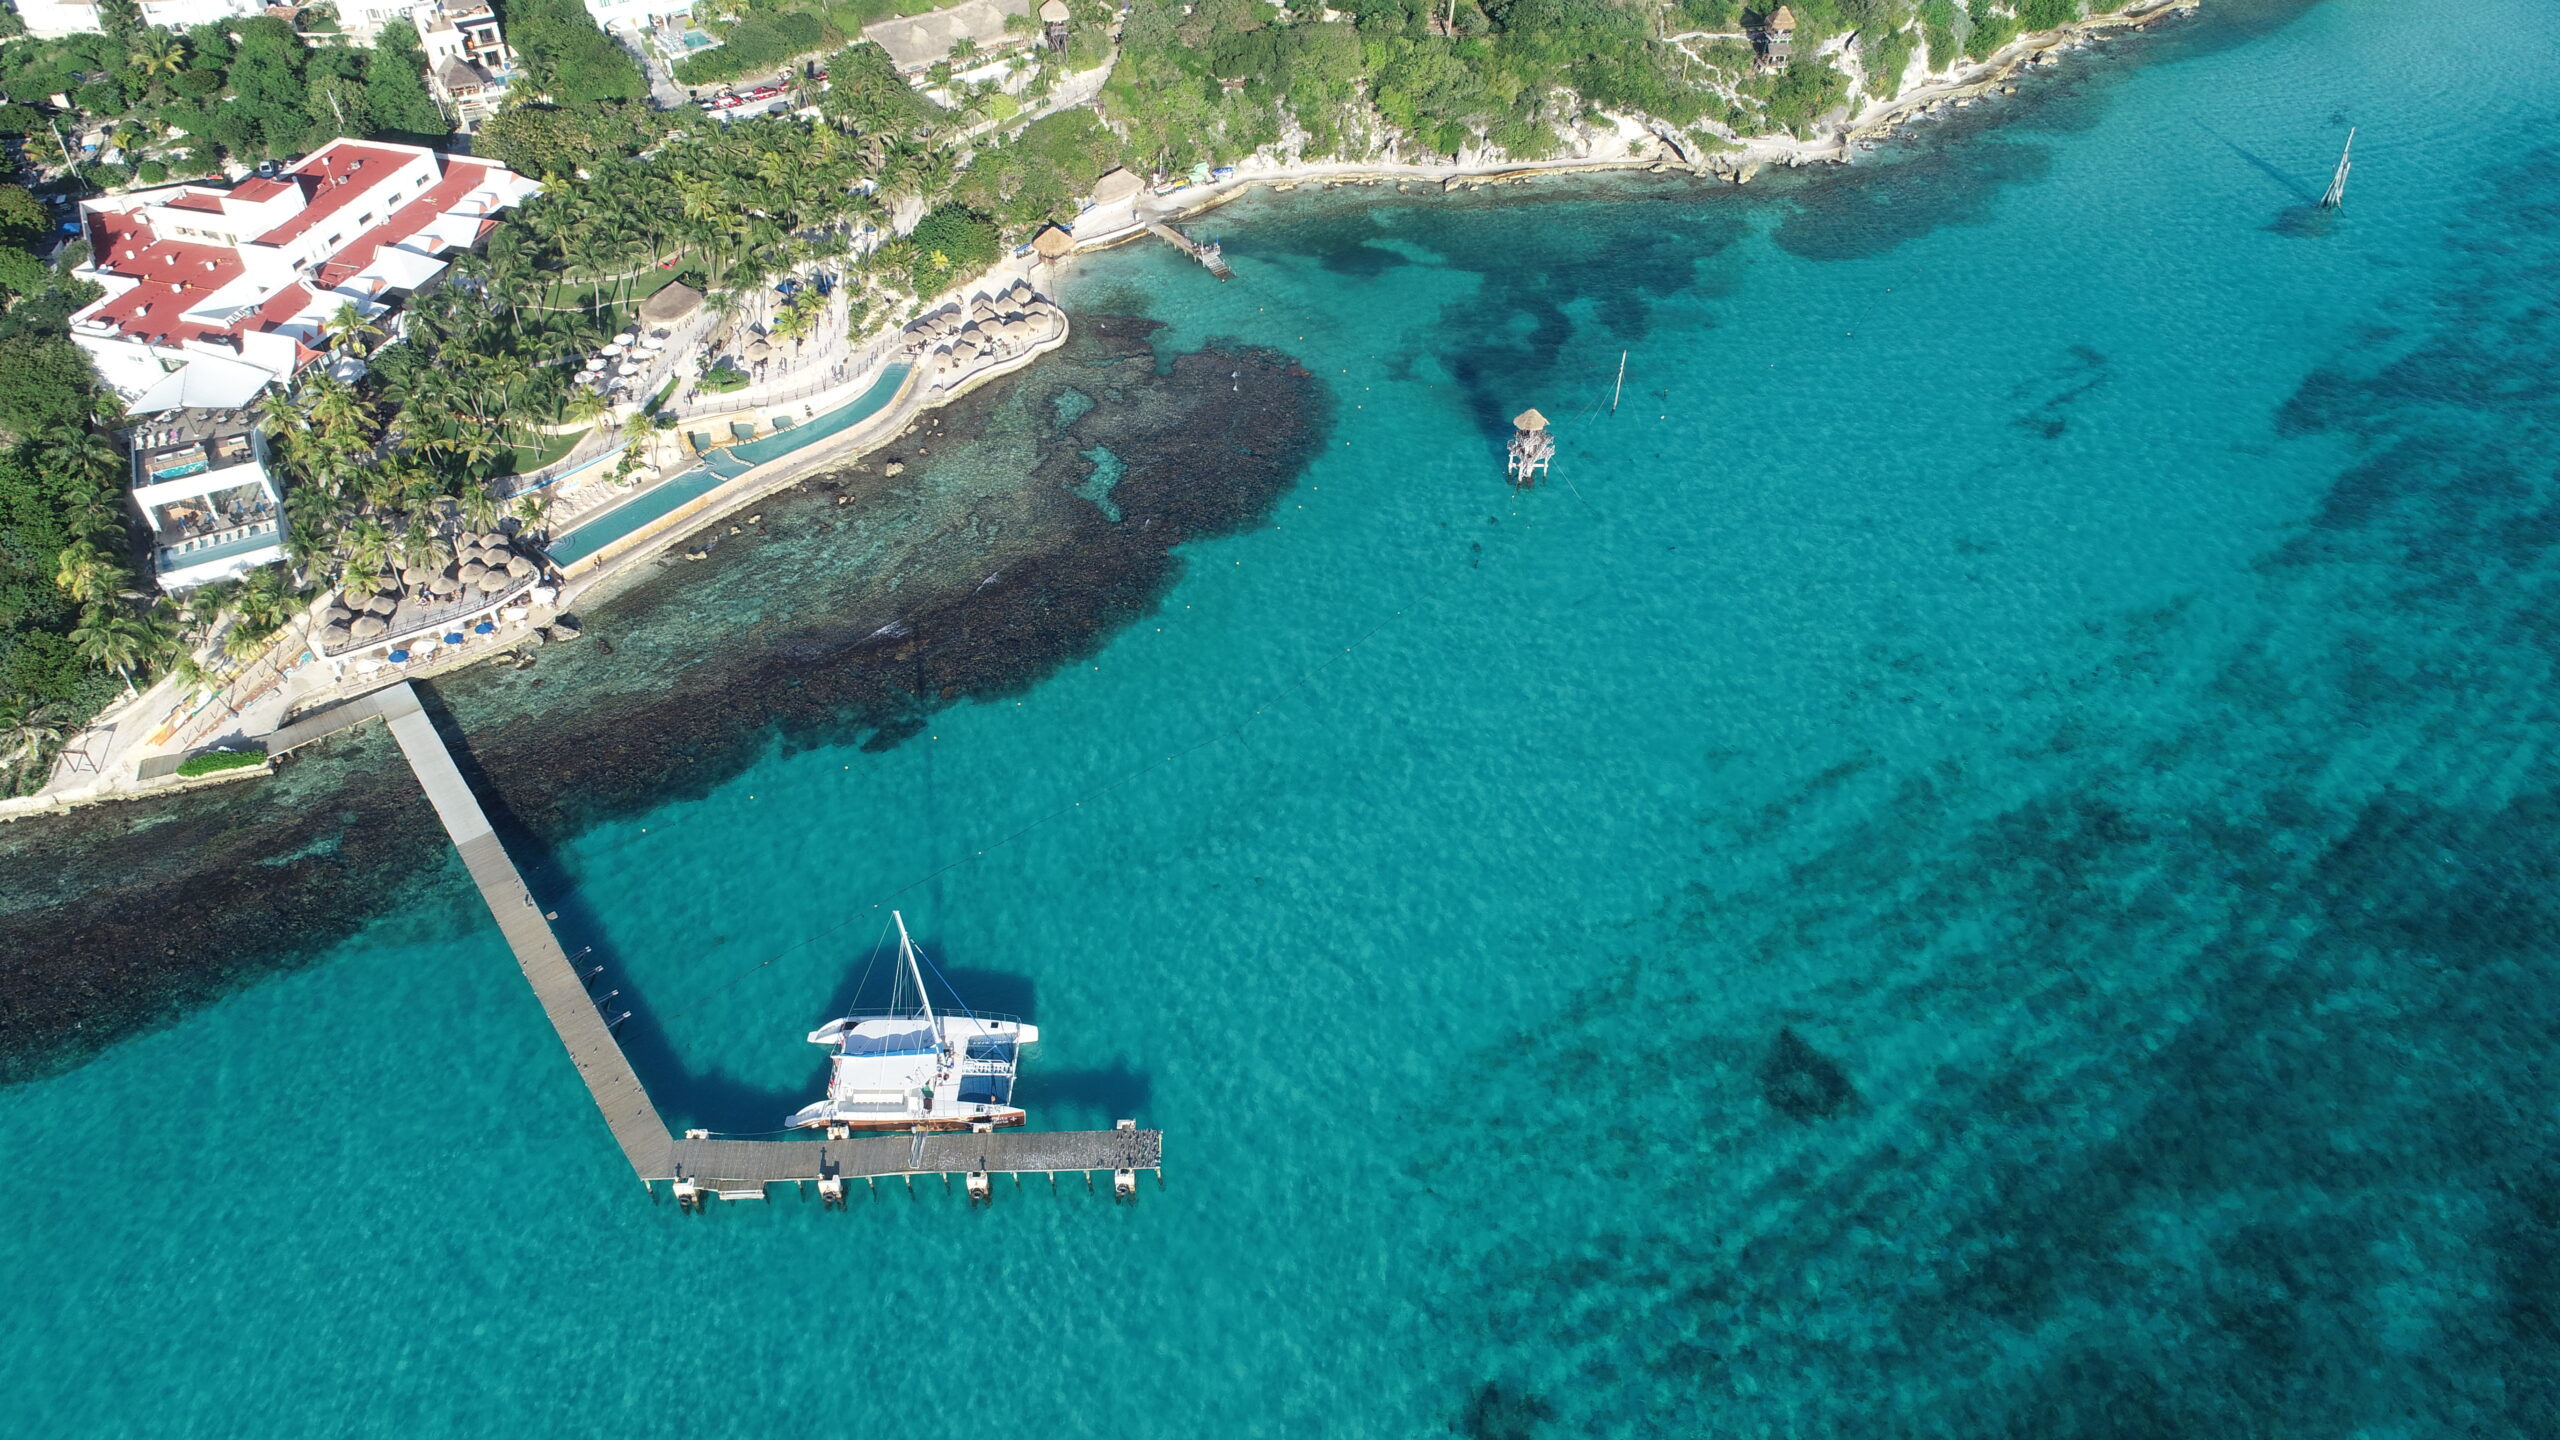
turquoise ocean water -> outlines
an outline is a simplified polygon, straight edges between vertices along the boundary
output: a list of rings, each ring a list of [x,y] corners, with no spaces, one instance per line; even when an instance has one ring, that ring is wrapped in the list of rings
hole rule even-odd
[[[836,1215],[786,1196],[686,1220],[635,1186],[454,862],[348,946],[0,1099],[0,1429],[23,1435],[733,1435],[975,1426],[1054,1436],[2529,1436],[2560,1417],[2560,1022],[2560,718],[2547,695],[2560,642],[2560,39],[2534,0],[2213,0],[2198,21],[2076,61],[1859,169],[1725,190],[1627,183],[1524,195],[1288,194],[1208,217],[1239,274],[1225,287],[1156,246],[1080,261],[1070,308],[1155,316],[1167,354],[1226,337],[1296,354],[1332,391],[1335,431],[1268,528],[1196,547],[1158,610],[1028,693],[950,710],[888,753],[776,747],[735,780],[588,831],[547,858],[583,943],[650,1004],[684,1073],[654,1077],[676,1122],[760,1129],[807,1097],[818,1024],[897,905],[980,1005],[1031,1012],[1047,1033],[1023,1092],[1048,1127],[1134,1117],[1167,1130],[1168,1182],[1128,1209],[1079,1191],[888,1195]],[[1558,422],[1556,484],[1517,496],[1500,482],[1502,417],[1533,404]],[[2363,127],[2345,215],[2308,214],[2350,123]]]

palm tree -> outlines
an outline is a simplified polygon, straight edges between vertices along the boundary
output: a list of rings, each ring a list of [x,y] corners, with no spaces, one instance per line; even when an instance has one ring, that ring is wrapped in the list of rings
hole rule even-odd
[[[55,708],[21,697],[16,697],[0,704],[0,756],[14,768],[40,757],[45,747],[63,740],[64,732]]]
[[[428,524],[414,521],[401,537],[400,552],[403,565],[408,568],[436,573],[453,560],[454,552],[452,544]]]
[[[593,426],[612,412],[613,404],[602,392],[581,386],[571,392],[564,403],[562,414],[566,423]]]
[[[496,526],[503,510],[501,502],[485,483],[475,482],[465,486],[458,497],[457,508],[465,524],[475,530],[489,530]]]
[[[156,82],[174,78],[186,68],[186,56],[184,46],[177,36],[164,29],[155,28],[144,31],[135,37],[128,58],[129,64],[149,81]]]
[[[132,667],[141,662],[154,637],[133,617],[96,604],[85,608],[79,624],[67,636],[82,659],[115,673],[123,682],[129,694],[133,692]]]
[[[368,351],[368,341],[381,339],[386,331],[363,316],[351,301],[342,304],[322,326],[325,346],[334,352],[362,358]]]
[[[61,551],[58,557],[56,583],[77,605],[94,605],[114,595],[124,585],[126,573],[86,539],[80,539]]]
[[[531,532],[540,530],[546,522],[550,506],[549,500],[541,495],[530,493],[517,498],[513,510],[522,531]]]

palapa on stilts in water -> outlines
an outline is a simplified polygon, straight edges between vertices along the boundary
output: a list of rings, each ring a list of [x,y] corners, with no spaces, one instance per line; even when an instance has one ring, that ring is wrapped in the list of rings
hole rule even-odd
[[[1547,429],[1547,420],[1537,409],[1530,408],[1514,419],[1515,432],[1508,445],[1507,473],[1513,484],[1524,488],[1534,486],[1551,463],[1554,452],[1554,437]]]

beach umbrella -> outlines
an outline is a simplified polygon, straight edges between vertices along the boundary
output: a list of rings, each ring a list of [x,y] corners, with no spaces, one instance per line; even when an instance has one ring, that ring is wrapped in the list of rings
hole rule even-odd
[[[651,351],[663,351],[666,347],[667,341],[660,337],[652,336],[642,341],[642,348]]]
[[[363,608],[369,615],[387,617],[396,611],[398,602],[394,596],[376,595],[367,599]]]
[[[379,617],[369,614],[355,618],[347,629],[351,639],[362,641],[378,637],[388,629],[387,622]]]
[[[482,560],[475,558],[461,567],[459,574],[460,581],[465,584],[474,584],[486,575],[488,567]]]
[[[410,653],[406,648],[390,650],[385,659],[394,664],[405,664],[410,658]]]
[[[504,590],[513,583],[513,579],[502,571],[494,571],[482,577],[478,583],[478,588],[484,592],[492,593]]]
[[[495,624],[487,620],[483,620],[473,627],[473,633],[480,635],[494,634],[496,628]]]
[[[613,337],[613,343],[624,346],[632,345],[637,337],[635,332],[620,332]]]
[[[617,356],[623,354],[627,347],[626,342],[614,342],[601,347],[601,354],[607,356]]]
[[[319,637],[324,647],[333,648],[341,647],[349,643],[352,637],[349,626],[344,623],[331,623],[323,628]]]
[[[457,646],[466,642],[466,636],[460,631],[446,633],[443,638],[443,643]]]
[[[531,560],[523,557],[515,557],[508,562],[507,569],[510,574],[518,578],[530,578],[539,572]]]

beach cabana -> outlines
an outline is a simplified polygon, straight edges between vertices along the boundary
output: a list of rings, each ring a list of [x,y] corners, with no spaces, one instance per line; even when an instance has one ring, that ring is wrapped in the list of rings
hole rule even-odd
[[[701,309],[704,301],[703,293],[679,281],[665,286],[643,303],[639,310],[639,319],[648,326],[670,326],[691,316]]]
[[[1044,261],[1055,262],[1072,253],[1076,245],[1071,233],[1053,224],[1046,227],[1033,238],[1032,245],[1034,252]]]

